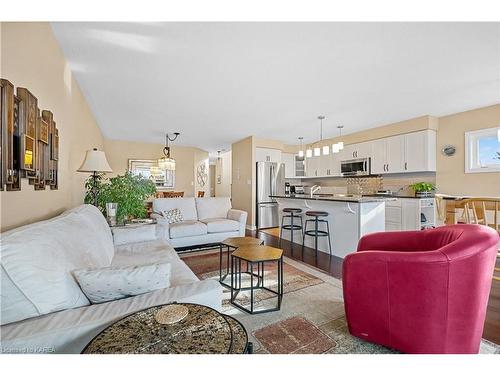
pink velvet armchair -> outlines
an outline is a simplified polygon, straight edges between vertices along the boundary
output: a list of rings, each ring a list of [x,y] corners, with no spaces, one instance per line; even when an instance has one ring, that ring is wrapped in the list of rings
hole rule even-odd
[[[499,239],[498,232],[486,226],[464,224],[446,226],[423,231],[397,232],[383,232],[366,235],[359,242],[357,252],[346,256],[343,265],[343,286],[346,316],[350,333],[357,337],[407,353],[478,353],[481,339]]]

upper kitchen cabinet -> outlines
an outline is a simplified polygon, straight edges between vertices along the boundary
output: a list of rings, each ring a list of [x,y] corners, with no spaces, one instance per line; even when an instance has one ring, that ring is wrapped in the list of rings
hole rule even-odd
[[[305,157],[301,157],[297,154],[289,153],[282,153],[282,161],[285,165],[285,178],[291,179],[296,178],[301,178],[306,177],[305,170]]]
[[[405,135],[405,172],[413,172],[436,171],[436,132],[431,130],[419,131],[421,132],[410,133]]]
[[[341,160],[345,160],[356,159],[362,158],[371,157],[372,151],[372,142],[363,142],[361,143],[352,144],[348,145],[345,145],[343,150],[340,152]]]
[[[323,156],[311,156],[313,157],[306,158],[306,177],[322,177],[322,160]]]
[[[260,147],[256,147],[255,152],[256,162],[274,162],[281,163],[282,161],[282,154],[281,150],[277,149],[266,148]]]
[[[285,165],[285,178],[295,178],[295,155],[291,153],[282,153],[282,161]]]
[[[372,148],[373,148],[371,160],[371,173],[374,174],[400,173],[404,171],[404,135],[399,135],[391,137],[379,139],[372,142]]]
[[[431,130],[423,131],[379,139],[372,142],[371,173],[376,174],[401,173],[413,172],[436,171],[436,133]]]

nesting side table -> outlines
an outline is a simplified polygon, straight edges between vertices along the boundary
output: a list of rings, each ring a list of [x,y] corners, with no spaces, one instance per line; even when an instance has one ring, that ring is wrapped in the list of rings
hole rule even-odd
[[[280,310],[283,296],[283,250],[275,247],[263,246],[243,246],[234,251],[231,256],[231,303],[238,308],[251,314],[256,314]],[[254,305],[254,292],[259,289],[263,289],[276,295],[277,299],[276,307],[265,309],[255,310]],[[264,267],[266,262],[277,262],[277,286],[276,291],[265,286],[264,279]],[[241,278],[242,273],[241,264],[242,260],[247,262],[249,267],[250,283],[250,287],[242,287]],[[250,290],[250,309],[246,308],[235,300],[241,290]],[[257,275],[253,274],[255,265],[257,266]],[[258,278],[254,284],[254,276]]]
[[[230,288],[231,286],[227,283],[225,281],[229,274],[230,262],[230,253],[236,249],[243,246],[258,246],[263,245],[264,241],[259,238],[250,237],[231,237],[226,239],[220,243],[219,252],[219,259],[220,263],[219,272],[219,281],[224,287]],[[227,256],[225,270],[223,275],[223,251],[225,246],[227,249]],[[247,265],[247,274],[249,271]]]

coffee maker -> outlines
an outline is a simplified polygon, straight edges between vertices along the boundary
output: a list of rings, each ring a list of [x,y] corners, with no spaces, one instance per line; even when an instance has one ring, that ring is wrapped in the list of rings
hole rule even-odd
[[[290,195],[291,191],[290,183],[289,182],[285,182],[285,193],[286,195]]]

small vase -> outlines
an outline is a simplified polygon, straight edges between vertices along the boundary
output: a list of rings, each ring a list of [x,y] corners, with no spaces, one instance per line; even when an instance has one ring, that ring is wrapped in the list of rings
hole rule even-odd
[[[110,226],[116,226],[117,222],[116,217],[117,219],[117,210],[118,204],[116,203],[106,203],[106,211],[108,222]]]

